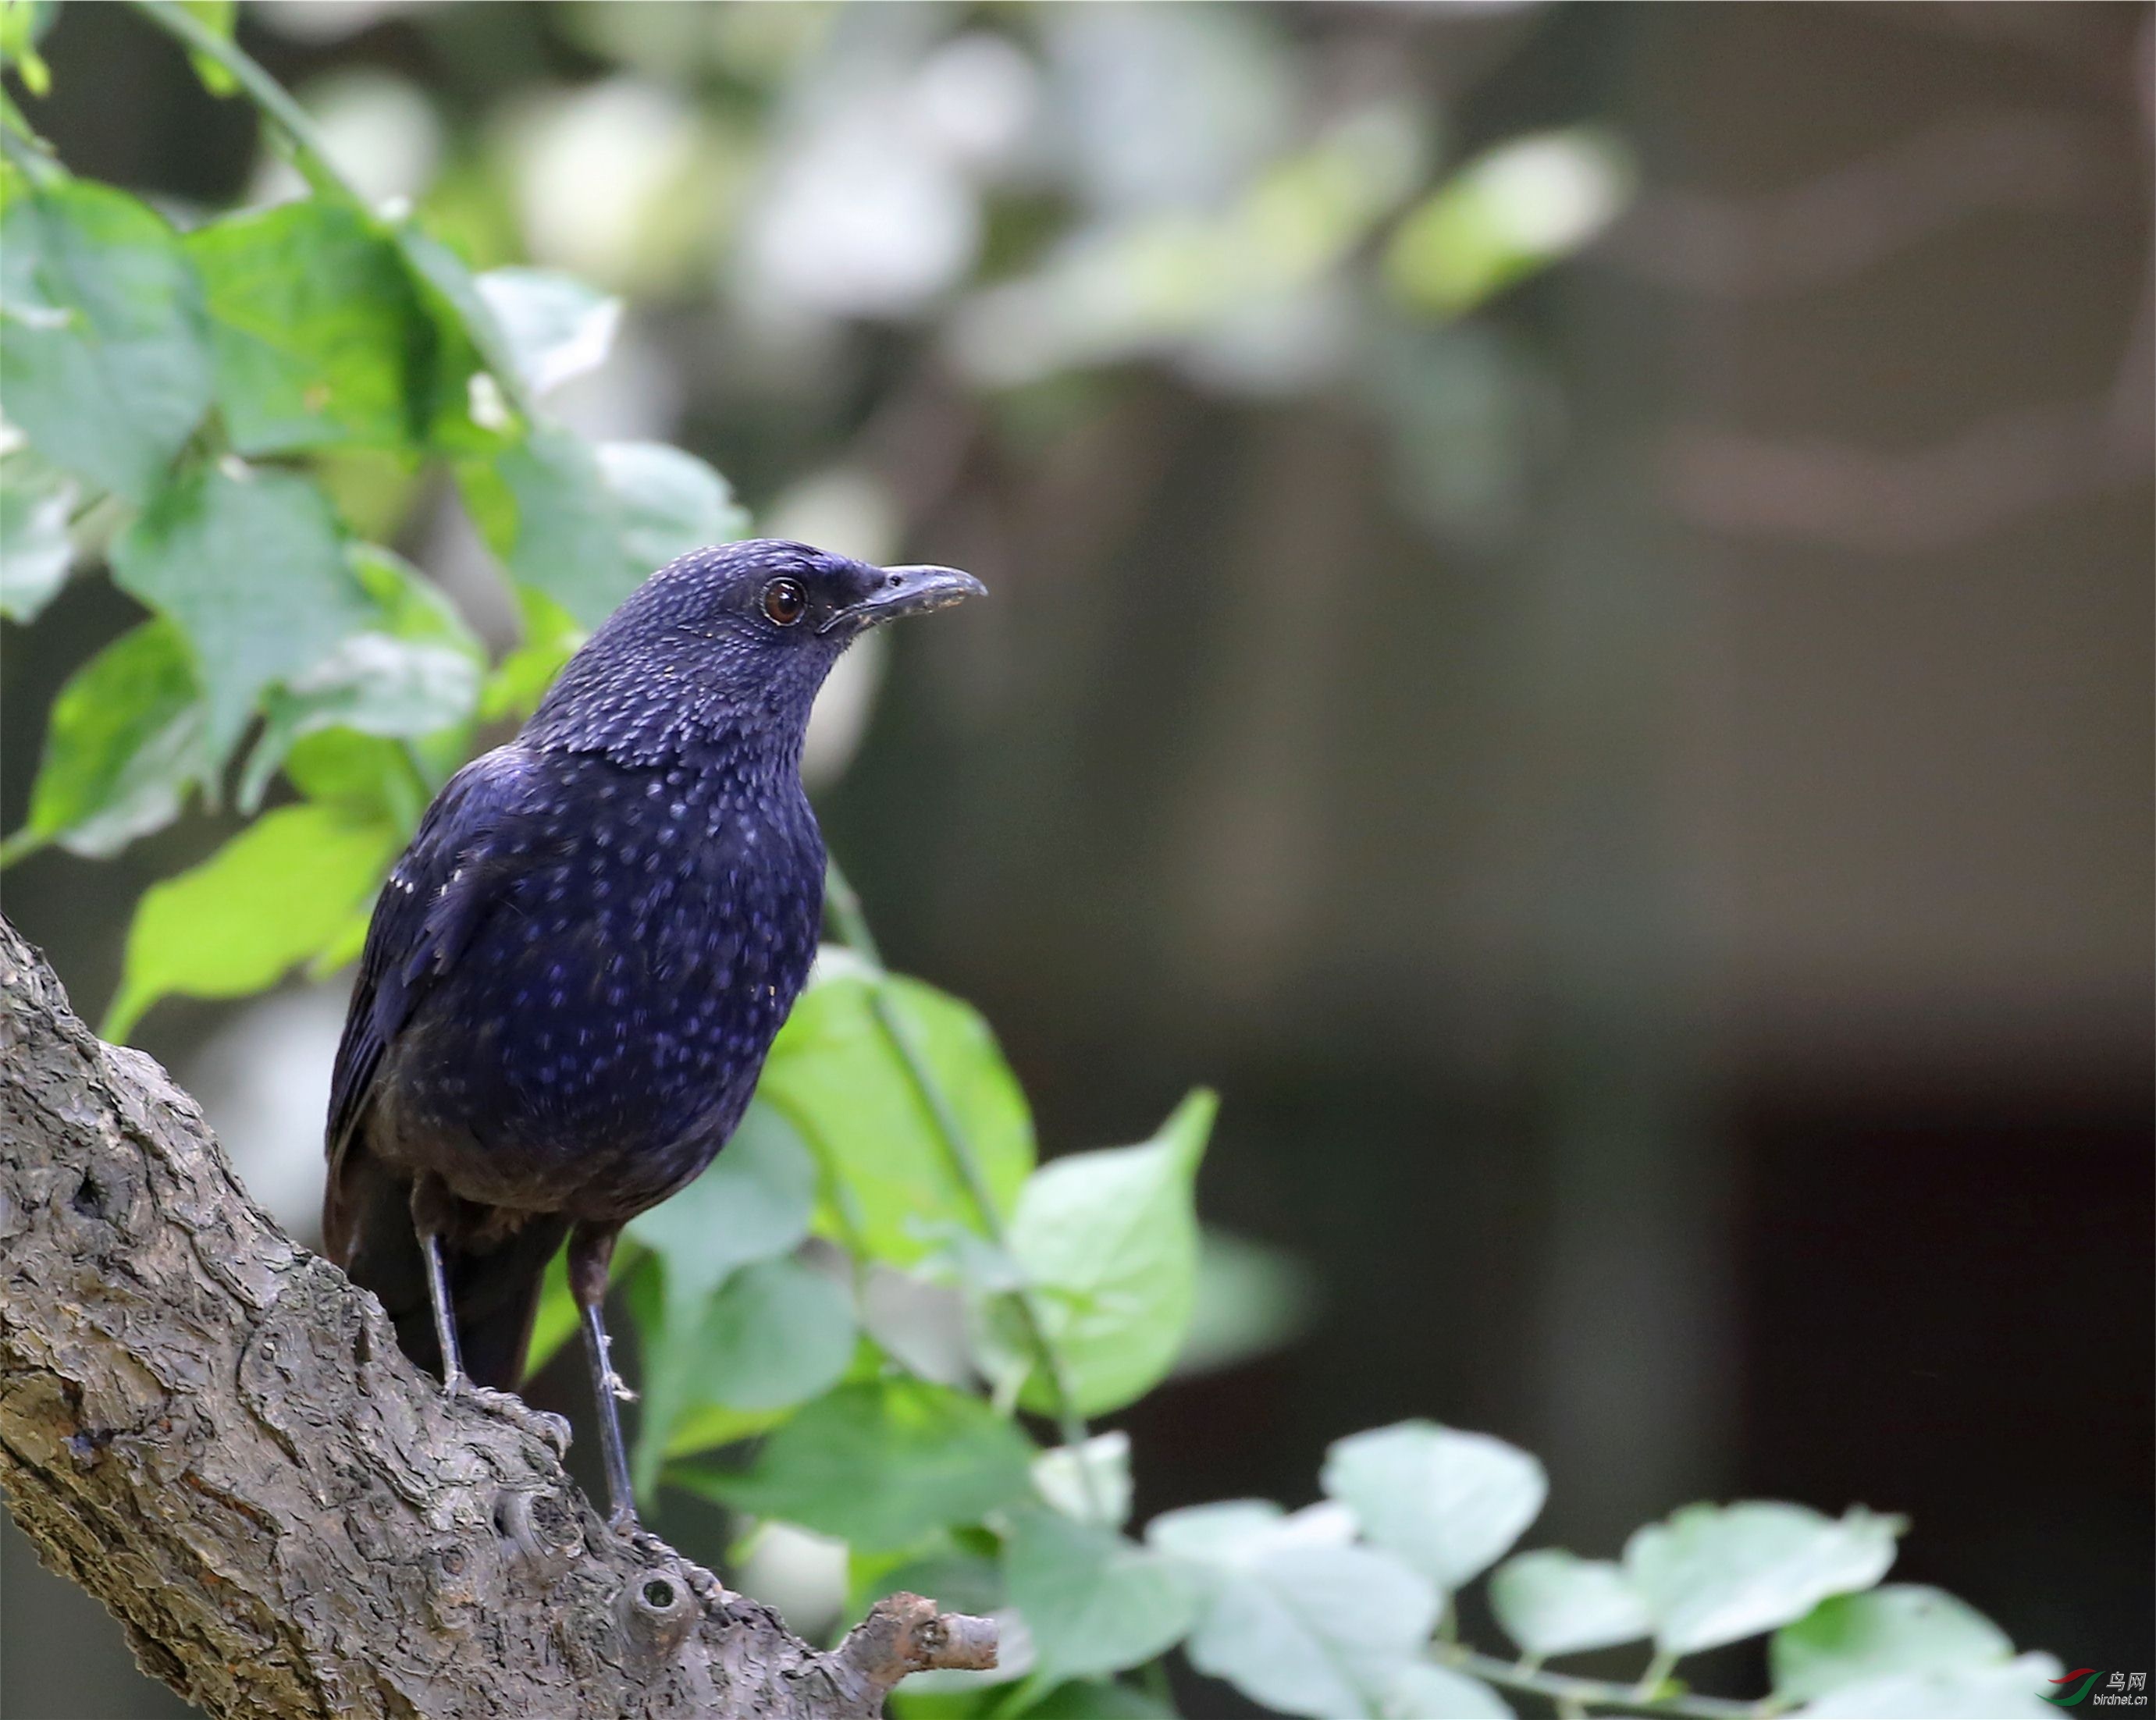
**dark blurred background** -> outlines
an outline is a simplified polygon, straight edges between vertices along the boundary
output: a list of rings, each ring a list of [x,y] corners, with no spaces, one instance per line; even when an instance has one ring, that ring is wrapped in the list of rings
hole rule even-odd
[[[628,300],[617,353],[563,407],[593,433],[674,438],[726,471],[767,530],[972,567],[994,592],[836,686],[817,739],[818,800],[894,961],[976,1000],[1000,1031],[1054,1149],[1140,1138],[1194,1081],[1226,1096],[1200,1199],[1208,1217],[1301,1261],[1316,1297],[1296,1341],[1172,1383],[1132,1414],[1142,1512],[1251,1492],[1302,1502],[1328,1439],[1410,1414],[1502,1433],[1545,1457],[1554,1490],[1533,1540],[1609,1555],[1635,1524],[1693,1498],[1762,1495],[1909,1513],[1901,1576],[1944,1584],[2069,1666],[2148,1668],[2152,1653],[2151,11],[2141,6],[403,6],[335,0],[243,10],[240,39],[296,89],[371,192],[413,198],[478,259],[571,269]],[[44,44],[55,93],[28,110],[70,164],[190,212],[280,193],[249,110],[204,96],[172,47],[121,7],[71,4]],[[162,1005],[139,1037],[197,1089],[269,1204],[305,1224],[341,988],[293,988],[249,1006]],[[167,1712],[95,1605],[45,1574],[6,1527],[3,1705],[27,1720]],[[5,906],[93,1013],[110,996],[133,899],[227,830],[199,815],[108,863],[40,855],[8,875]],[[0,641],[0,827],[19,822],[51,693],[131,612],[91,580]],[[1460,165],[1512,146],[1490,196],[1528,246],[1579,253],[1519,281],[1460,289],[1388,237]],[[355,467],[343,493],[502,637],[501,592],[444,489]]]

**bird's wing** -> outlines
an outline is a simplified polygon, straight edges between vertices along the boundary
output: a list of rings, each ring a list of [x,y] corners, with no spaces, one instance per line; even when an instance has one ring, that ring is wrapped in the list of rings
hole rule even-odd
[[[429,806],[409,847],[393,870],[374,909],[334,1068],[326,1134],[333,1207],[341,1161],[367,1108],[384,1052],[427,993],[454,961],[500,898],[501,887],[511,873],[497,838],[527,796],[531,756],[512,745],[485,755],[460,770]]]

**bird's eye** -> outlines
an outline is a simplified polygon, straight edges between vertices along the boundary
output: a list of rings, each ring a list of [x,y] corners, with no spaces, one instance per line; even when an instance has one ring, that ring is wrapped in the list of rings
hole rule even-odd
[[[767,617],[778,626],[790,626],[798,622],[805,613],[808,600],[804,588],[798,581],[789,577],[781,577],[773,581],[765,587],[762,596],[762,607]]]

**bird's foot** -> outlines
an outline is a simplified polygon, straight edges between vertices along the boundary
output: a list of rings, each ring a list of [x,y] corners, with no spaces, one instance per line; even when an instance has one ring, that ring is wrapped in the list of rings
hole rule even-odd
[[[609,1366],[606,1372],[604,1382],[607,1390],[616,1400],[622,1402],[634,1402],[638,1400],[638,1393],[617,1373]]]
[[[555,1413],[533,1409],[516,1394],[478,1385],[461,1374],[449,1383],[450,1394],[506,1421],[524,1432],[537,1437],[548,1445],[557,1458],[565,1456],[571,1443],[572,1430],[567,1419]]]

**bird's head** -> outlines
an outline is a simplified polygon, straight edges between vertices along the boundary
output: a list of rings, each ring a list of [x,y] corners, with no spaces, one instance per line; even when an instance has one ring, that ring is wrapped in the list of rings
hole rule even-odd
[[[985,591],[978,579],[953,568],[932,566],[880,567],[790,540],[753,540],[690,552],[652,575],[607,619],[566,667],[526,731],[536,742],[603,750],[625,756],[658,757],[697,735],[756,723],[795,754],[817,691],[845,646],[870,628],[890,620],[949,606]]]

